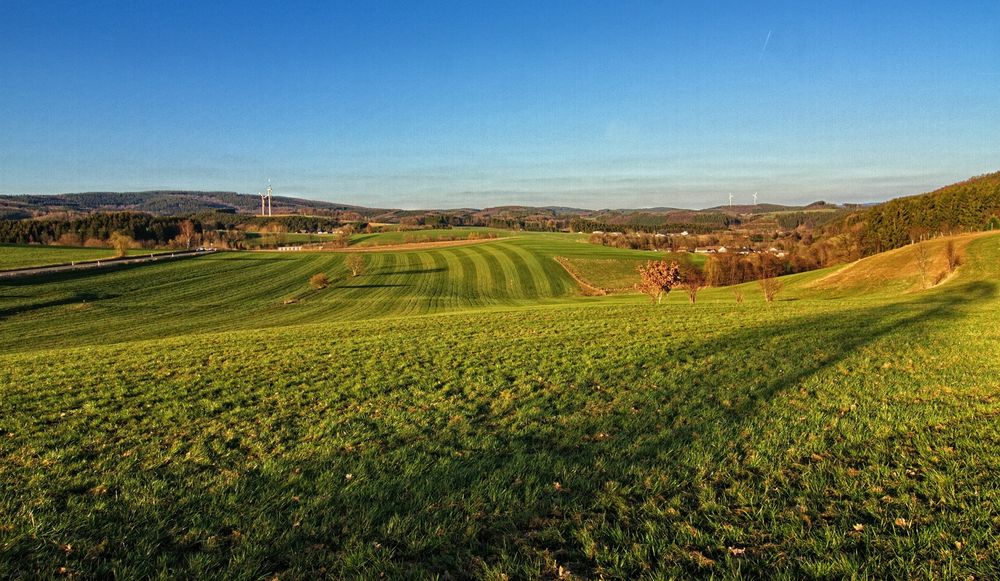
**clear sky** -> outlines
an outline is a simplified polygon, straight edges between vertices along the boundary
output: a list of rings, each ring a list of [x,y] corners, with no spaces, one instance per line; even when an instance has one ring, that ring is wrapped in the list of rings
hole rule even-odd
[[[756,190],[763,202],[870,201],[927,190],[1000,167],[1000,1],[872,2],[572,2],[455,1],[270,3],[0,0],[0,193],[45,193],[180,188],[257,192],[270,177],[278,194],[382,207],[477,207],[514,203],[592,207],[711,206],[726,202],[730,191],[745,203]]]

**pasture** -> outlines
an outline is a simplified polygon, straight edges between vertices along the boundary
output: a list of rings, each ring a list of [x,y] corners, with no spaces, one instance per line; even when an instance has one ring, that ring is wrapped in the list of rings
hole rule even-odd
[[[79,261],[101,259],[114,257],[115,251],[109,248],[94,248],[51,246],[31,246],[0,244],[0,270],[5,270],[41,266]],[[149,254],[150,250],[130,250],[128,254]]]
[[[516,235],[513,231],[504,229],[475,227],[457,227],[444,229],[403,230],[391,231],[369,234],[354,234],[349,245],[358,247],[381,246],[403,244],[484,238],[504,238]]]
[[[430,242],[476,239],[481,238],[500,238],[515,235],[511,230],[479,227],[453,227],[455,228],[398,230],[370,233],[358,233],[351,236],[349,246],[363,248]],[[332,233],[322,234],[286,232],[276,233],[248,232],[244,243],[251,248],[257,248],[266,245],[291,245],[328,243],[337,240],[338,236]]]
[[[728,289],[708,289],[693,306],[677,291],[658,307],[640,295],[585,297],[555,257],[608,266],[658,255],[589,245],[574,235],[524,234],[477,245],[367,254],[367,274],[349,277],[342,254],[229,253],[143,267],[0,283],[0,576],[78,576],[515,578],[822,577],[997,577],[1000,565],[1000,235],[969,239],[959,273],[934,288],[916,293],[885,283],[865,291],[824,271],[786,277],[778,302],[766,307],[753,284],[739,306]],[[856,280],[882,268],[879,257],[855,265]],[[328,273],[332,286],[314,291],[305,283],[316,272]]]

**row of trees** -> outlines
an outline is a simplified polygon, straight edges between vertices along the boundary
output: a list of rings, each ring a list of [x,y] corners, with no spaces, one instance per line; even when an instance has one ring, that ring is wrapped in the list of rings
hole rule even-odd
[[[243,248],[247,237],[246,231],[252,229],[260,231],[264,237],[263,245],[276,245],[281,242],[284,234],[290,231],[306,231],[310,232],[332,230],[340,225],[339,221],[331,218],[303,216],[286,216],[271,218],[235,215],[215,212],[189,218],[156,216],[133,212],[101,213],[58,219],[0,220],[0,243],[109,247],[116,246],[113,236],[117,234],[129,239],[131,247],[172,247],[188,249],[203,245],[210,245],[220,248]]]
[[[714,246],[722,244],[734,248],[746,246],[751,243],[750,238],[733,234],[697,234],[691,235],[669,234],[654,234],[638,232],[621,233],[615,232],[594,232],[589,235],[588,242],[611,247],[639,250],[654,250],[675,252],[685,250],[691,250],[703,246]]]
[[[336,218],[321,216],[288,215],[267,217],[242,215],[215,212],[191,216],[195,221],[203,225],[206,230],[227,230],[244,229],[258,230],[268,227],[279,226],[287,232],[306,232],[311,233],[332,231],[340,227],[344,222]],[[361,228],[366,225],[362,223]]]
[[[748,280],[757,280],[766,302],[772,303],[782,288],[782,282],[776,277],[781,276],[780,263],[765,255],[760,255],[761,259],[754,265],[751,261],[726,259],[716,262],[715,266],[702,271],[688,261],[680,261],[652,260],[637,268],[641,281],[636,285],[636,289],[649,296],[655,303],[660,304],[663,297],[676,287],[684,290],[692,304],[696,302],[698,292],[707,286],[719,286],[732,285],[734,297],[737,303],[742,303],[744,298],[743,288],[737,285]],[[722,278],[724,282],[714,284],[710,277]],[[753,267],[754,273],[744,273],[745,267]],[[747,280],[738,280],[744,276]]]
[[[791,273],[789,262],[769,253],[733,254],[725,253],[710,256],[705,266],[704,275],[708,286],[731,286],[765,278],[771,278]]]
[[[641,222],[615,223],[578,217],[569,221],[569,229],[574,232],[612,232],[642,234],[675,233],[686,231],[699,234],[705,234],[726,229],[740,224],[739,218],[720,213],[696,214],[691,216],[691,221],[681,222],[665,217],[659,221],[651,221],[647,219]]]
[[[152,216],[148,214],[125,212],[92,214],[67,220],[34,219],[30,220],[0,220],[0,242],[23,244],[43,244],[64,243],[68,245],[83,245],[90,241],[98,241],[103,244],[110,241],[112,234],[119,233],[130,238],[139,244],[150,246],[167,244],[181,234],[182,224],[185,220],[181,218]],[[192,222],[196,230],[201,228],[197,222]]]
[[[1000,171],[952,185],[924,195],[896,199],[868,209],[828,228],[826,234],[840,235],[847,234],[855,238],[859,253],[864,256],[889,250],[934,237],[964,232],[987,230],[1000,224]]]

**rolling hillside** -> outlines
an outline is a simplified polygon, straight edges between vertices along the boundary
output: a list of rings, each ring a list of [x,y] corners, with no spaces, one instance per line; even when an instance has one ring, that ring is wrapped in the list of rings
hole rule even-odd
[[[979,231],[1000,230],[1000,171],[953,184],[925,194],[898,198],[869,208],[846,217],[846,219],[828,225],[820,235],[829,237],[848,233],[859,247],[862,254],[869,255],[901,247],[913,242],[937,236]]]
[[[553,256],[590,261],[635,257],[637,253],[587,245],[568,235],[526,235],[464,247],[372,254],[369,275],[344,279],[341,254],[236,253],[96,275],[0,285],[0,573],[5,577],[72,575],[87,577],[216,577],[221,570],[244,577],[426,577],[525,578],[752,577],[995,577],[1000,575],[1000,358],[1000,234],[971,239],[957,275],[928,291],[899,293],[890,279],[877,294],[851,284],[817,290],[816,281],[845,271],[828,270],[787,277],[778,301],[767,307],[748,284],[746,302],[736,305],[728,288],[705,291],[695,306],[673,293],[659,308],[640,296],[583,297]],[[329,271],[336,284],[319,292],[304,283],[317,270]]]
[[[571,299],[579,295],[579,287],[551,256],[616,258],[654,257],[658,254],[615,249],[586,244],[583,239],[565,235],[527,234],[512,238],[440,249],[366,253],[367,275],[349,278],[342,253],[226,253],[194,259],[187,264],[165,264],[98,274],[4,283],[0,290],[6,316],[0,349],[19,350],[42,345],[69,345],[154,337],[170,334],[402,316],[486,307],[527,305]],[[312,292],[306,283],[310,276],[323,271],[335,282],[330,288]]]
[[[811,288],[834,291],[850,294],[891,292],[895,293],[916,292],[935,286],[948,279],[950,275],[947,258],[946,246],[951,243],[960,257],[964,255],[969,244],[978,238],[991,235],[988,233],[978,233],[939,238],[905,246],[901,248],[868,257],[837,269],[810,284]]]
[[[97,192],[50,195],[0,195],[0,219],[20,219],[54,213],[118,212],[129,211],[172,216],[221,211],[254,214],[259,213],[260,201],[259,196],[225,192],[175,191],[150,191],[146,192]],[[318,209],[334,211],[377,213],[382,211],[354,206],[279,196],[274,196],[272,200],[274,213],[291,213],[299,210]]]

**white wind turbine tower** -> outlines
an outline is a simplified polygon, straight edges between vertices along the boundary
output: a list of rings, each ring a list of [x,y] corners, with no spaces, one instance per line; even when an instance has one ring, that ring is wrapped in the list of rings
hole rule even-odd
[[[754,202],[754,206],[757,206],[758,193],[757,195],[756,191],[753,195]]]
[[[729,206],[732,207],[733,203],[733,197],[734,197],[732,193],[729,193]]]
[[[258,192],[258,196],[260,196],[261,200],[261,216],[265,216],[265,196],[262,192]]]
[[[268,179],[267,192],[267,212],[268,216],[272,216],[272,189],[270,183],[270,179]]]

